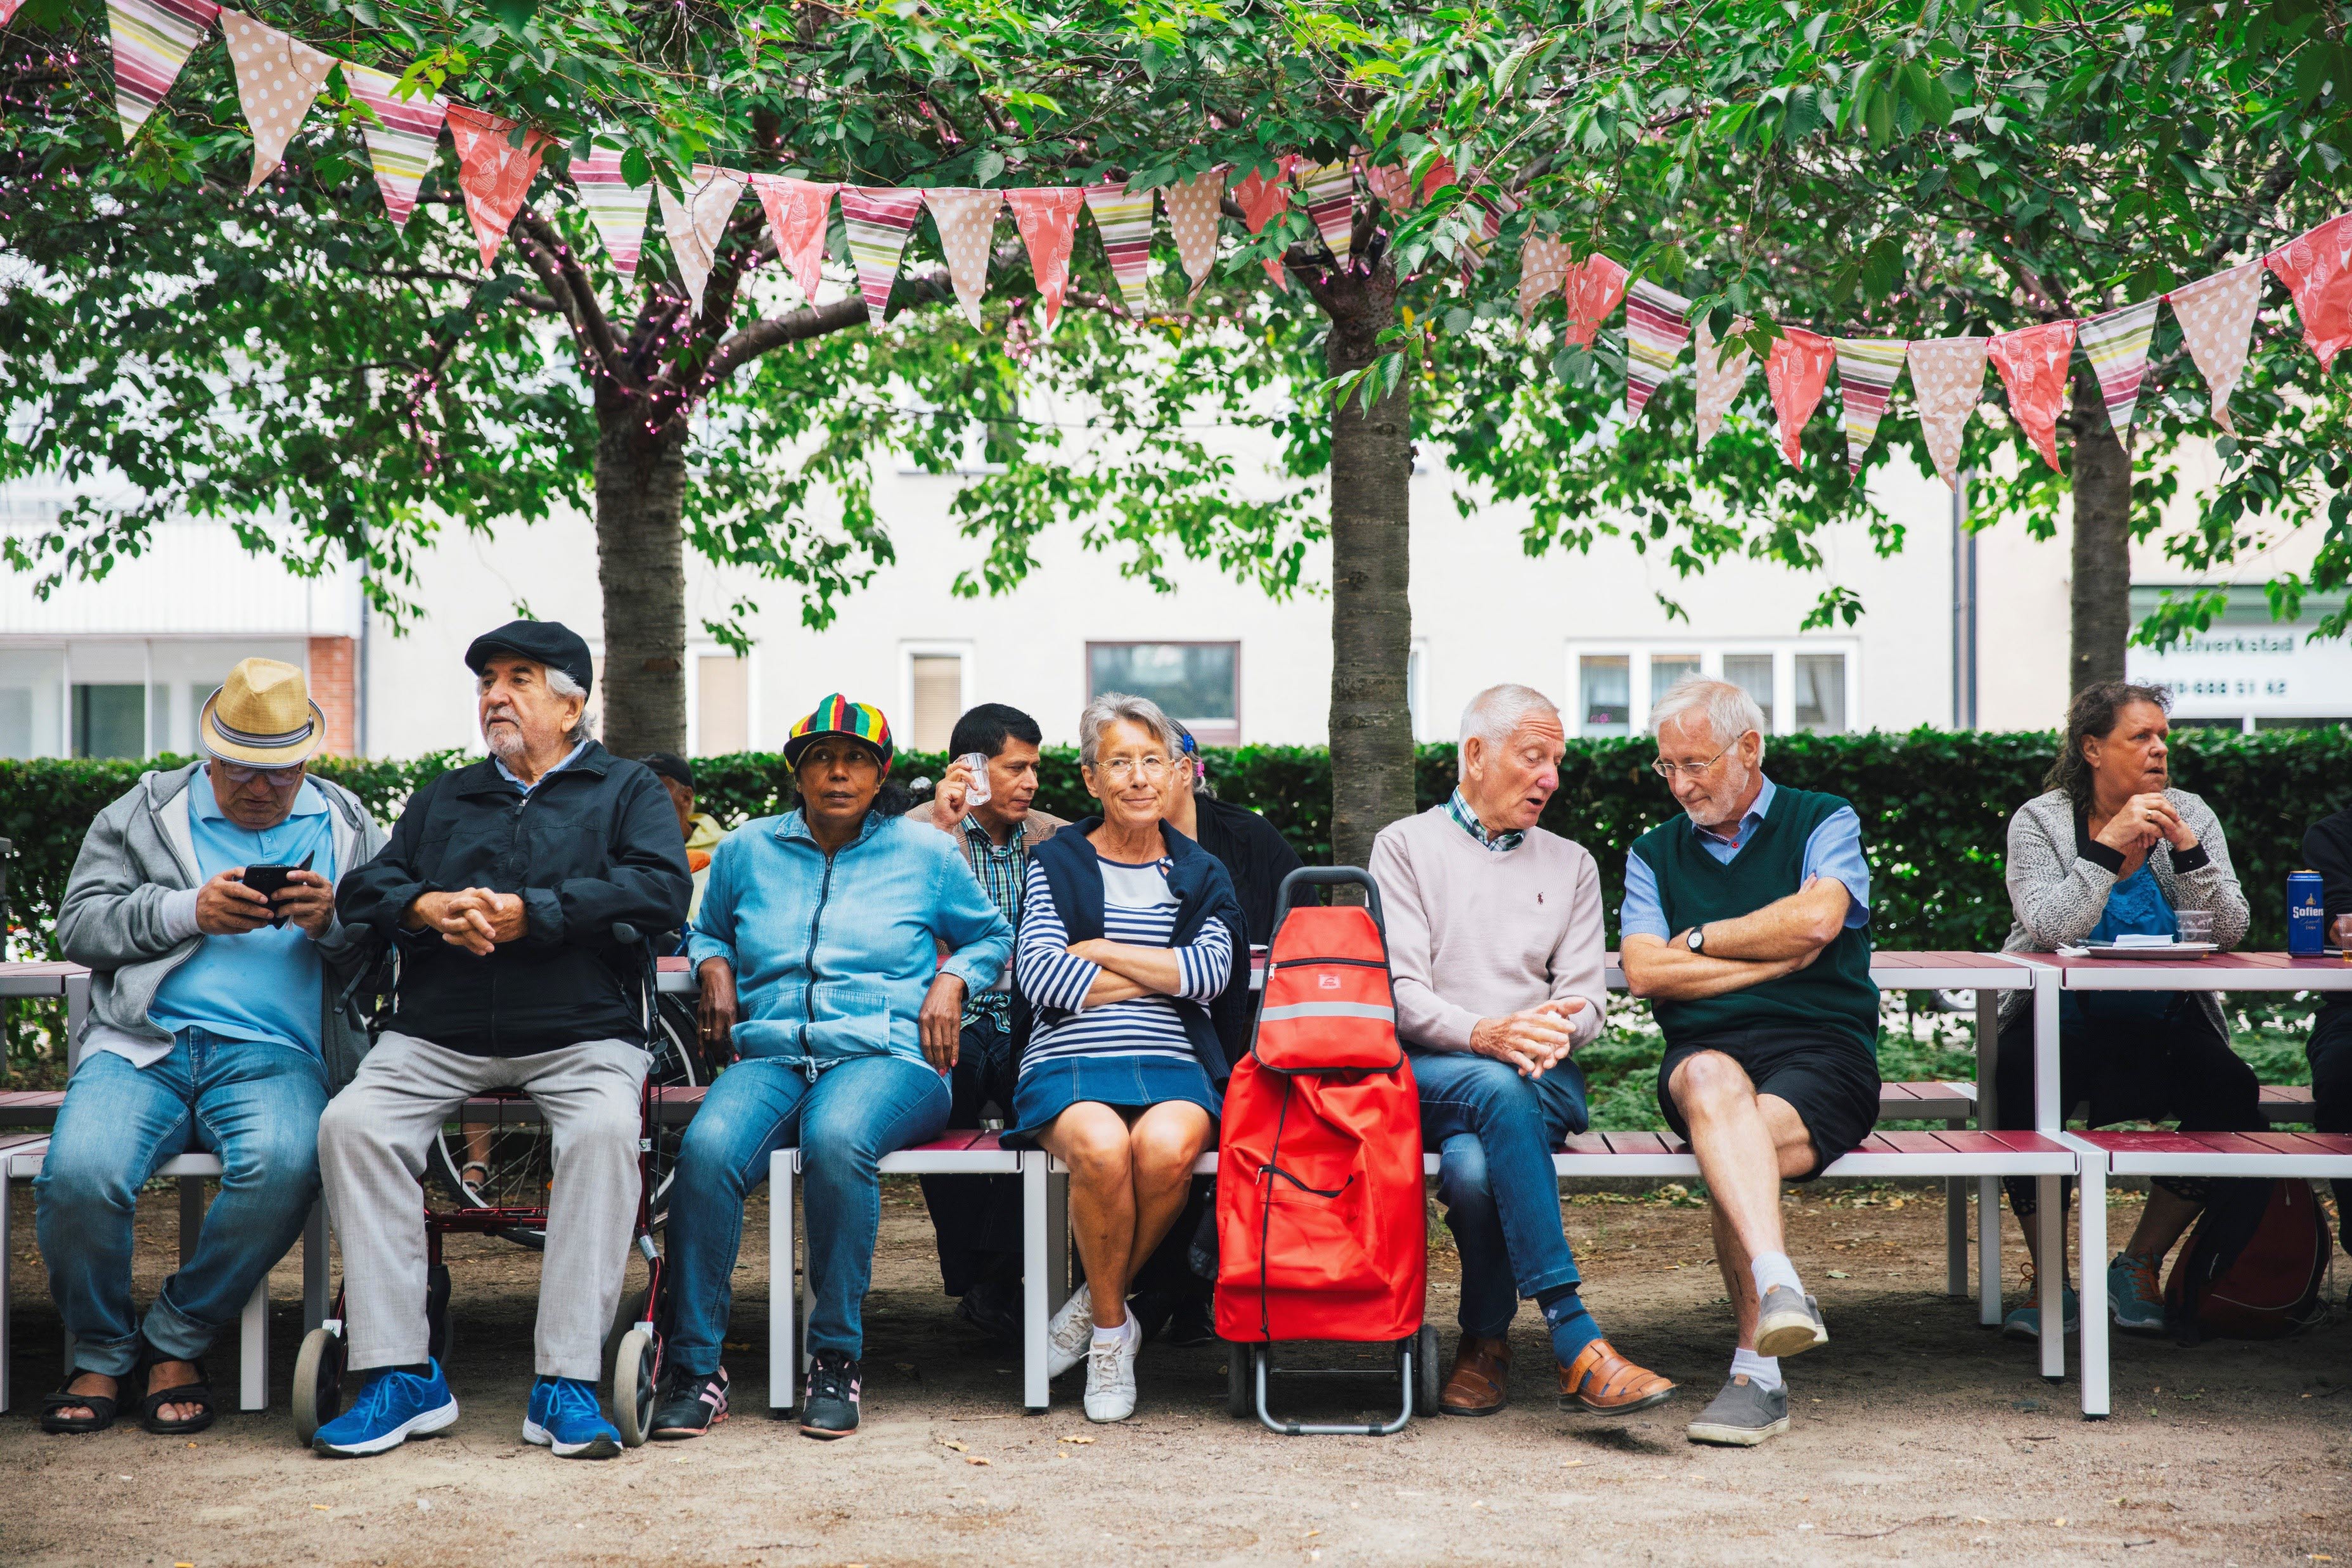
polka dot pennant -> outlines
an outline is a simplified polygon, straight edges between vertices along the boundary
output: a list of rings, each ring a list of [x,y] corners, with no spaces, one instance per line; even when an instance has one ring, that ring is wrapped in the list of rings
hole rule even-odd
[[[242,109],[254,138],[252,169],[247,190],[251,193],[279,166],[289,142],[306,117],[335,63],[333,58],[247,15],[223,8],[218,16],[230,51]]]
[[[982,326],[982,303],[985,291],[992,236],[1003,204],[1002,192],[993,189],[935,188],[922,191],[923,201],[932,216],[958,301],[974,328]]]
[[[2168,297],[2193,360],[2208,382],[2211,415],[2226,432],[2236,434],[2227,405],[2249,357],[2252,331],[2262,296],[2265,265],[2256,260],[2172,290]]]
[[[447,121],[460,160],[459,185],[486,270],[489,268],[540,168],[543,153],[552,140],[536,130],[525,132],[518,147],[514,135],[520,122],[453,102],[447,108]]]
[[[1188,306],[1208,282],[1214,265],[1218,248],[1221,207],[1229,172],[1229,166],[1222,165],[1164,186],[1161,195],[1181,264],[1190,284]]]
[[[683,200],[656,180],[656,192],[674,258],[694,313],[699,316],[718,243],[747,183],[747,175],[735,170],[695,163]]]
[[[1716,342],[1704,315],[1696,321],[1696,422],[1697,446],[1702,448],[1718,432],[1731,405],[1737,400],[1753,363],[1753,352],[1744,345],[1727,352]],[[1735,339],[1749,330],[1749,319],[1738,318],[1732,326]]]
[[[1964,336],[1956,338],[1912,341],[1906,351],[1923,437],[1939,475],[1955,489],[1965,428],[1981,398],[1990,338]]]
[[[1566,243],[1530,232],[1523,242],[1521,268],[1517,301],[1523,333],[1535,309],[1546,299],[1563,288],[1571,264],[1572,248]]]

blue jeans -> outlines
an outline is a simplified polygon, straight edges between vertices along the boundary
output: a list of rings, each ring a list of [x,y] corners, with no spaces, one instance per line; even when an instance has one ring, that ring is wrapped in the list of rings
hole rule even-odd
[[[192,1026],[179,1031],[170,1055],[144,1069],[110,1052],[92,1052],[79,1064],[70,1079],[36,1189],[37,1241],[66,1329],[75,1337],[77,1367],[120,1378],[133,1370],[142,1335],[164,1358],[190,1361],[205,1353],[220,1330],[236,1321],[256,1286],[299,1237],[320,1190],[316,1131],[329,1095],[320,1060],[286,1046],[234,1040]],[[219,1194],[207,1210],[192,1257],[163,1287],[142,1325],[131,1299],[133,1226],[138,1192],[164,1161],[191,1151],[215,1153],[224,1165]]]
[[[690,1377],[709,1377],[719,1368],[746,1194],[767,1176],[772,1152],[782,1147],[800,1147],[810,1292],[809,1351],[861,1355],[862,1302],[869,1284],[879,1222],[878,1162],[887,1153],[935,1138],[944,1129],[952,1100],[947,1079],[926,1065],[902,1057],[877,1055],[845,1060],[824,1069],[814,1084],[798,1066],[758,1058],[739,1062],[717,1077],[685,1135],[670,1193],[667,1228],[669,1262],[667,1361]],[[791,1280],[773,1280],[772,1311],[793,1310]]]
[[[1520,1296],[1532,1298],[1580,1279],[1564,1232],[1552,1148],[1588,1125],[1586,1083],[1580,1067],[1568,1059],[1532,1081],[1504,1062],[1466,1051],[1412,1051],[1411,1056],[1421,1103],[1424,1145],[1440,1154],[1438,1192],[1463,1264],[1459,1321],[1465,1333],[1498,1338],[1507,1331]]]

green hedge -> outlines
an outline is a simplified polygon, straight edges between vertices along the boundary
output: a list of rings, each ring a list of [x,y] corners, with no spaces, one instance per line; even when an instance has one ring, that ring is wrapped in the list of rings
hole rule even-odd
[[[2055,744],[2051,734],[1920,731],[1785,738],[1771,742],[1767,768],[1779,782],[1844,795],[1860,810],[1874,865],[1877,941],[1889,947],[1981,949],[1997,947],[2011,923],[2001,872],[2006,822],[2019,803],[2039,792]],[[2284,878],[2300,864],[2300,836],[2311,820],[2352,803],[2352,735],[2339,730],[2241,734],[2192,729],[2174,737],[2175,778],[2211,804],[2228,829],[2230,849],[2252,905],[2252,945],[2284,946]],[[10,897],[20,956],[46,947],[58,899],[88,820],[149,765],[121,761],[0,762],[0,836],[15,843]],[[1624,852],[1633,838],[1672,809],[1664,786],[1647,770],[1652,743],[1635,739],[1571,742],[1544,826],[1579,840],[1598,856],[1613,930]],[[1211,777],[1222,796],[1263,811],[1312,863],[1328,860],[1329,760],[1324,748],[1250,746],[1208,752]],[[789,774],[777,754],[746,753],[698,760],[704,807],[728,825],[776,811],[789,796]],[[318,771],[355,791],[387,824],[414,788],[466,758],[445,752],[409,763],[327,760]],[[1064,816],[1086,813],[1074,752],[1049,749],[1039,804]],[[1418,751],[1419,796],[1423,806],[1440,801],[1454,784],[1454,747],[1435,744]],[[893,772],[901,782],[939,775],[942,756],[908,752]]]

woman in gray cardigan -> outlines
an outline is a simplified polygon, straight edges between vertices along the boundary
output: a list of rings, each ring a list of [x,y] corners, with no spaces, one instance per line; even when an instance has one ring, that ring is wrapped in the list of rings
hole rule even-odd
[[[2086,689],[2071,704],[2062,752],[2045,781],[2049,791],[2021,806],[2008,827],[2007,883],[2016,920],[2003,950],[2038,952],[2130,933],[2176,935],[2178,910],[2209,911],[2214,942],[2226,952],[2244,938],[2249,915],[2219,821],[2199,796],[2168,786],[2166,689],[2106,681]],[[2218,997],[2203,992],[2066,992],[2061,1007],[2061,1117],[2088,1100],[2088,1125],[2177,1119],[2183,1131],[2261,1131],[2257,1077],[2232,1050]],[[2165,1257],[2205,1205],[2206,1184],[2159,1176],[2129,1243],[2109,1267],[2108,1293],[2115,1324],[2127,1330],[2160,1332],[2165,1323],[2158,1275]],[[2027,1130],[2034,1124],[2033,1029],[2026,992],[2005,997],[1997,1058],[1997,1128]],[[2036,1246],[2034,1181],[2013,1177],[2005,1184],[2031,1252]],[[2003,1331],[2021,1338],[2039,1337],[2039,1259],[2030,1300],[2006,1318]],[[2068,1331],[2077,1312],[2074,1290],[2063,1292]]]

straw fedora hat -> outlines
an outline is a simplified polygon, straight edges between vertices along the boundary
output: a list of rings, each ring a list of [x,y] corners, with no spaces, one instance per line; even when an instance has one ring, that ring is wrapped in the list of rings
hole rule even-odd
[[[304,672],[292,665],[254,657],[238,662],[203,708],[197,723],[201,744],[209,754],[225,761],[262,767],[287,767],[302,763],[318,752],[324,742],[326,726],[321,710],[309,699]]]

